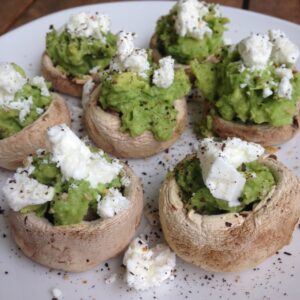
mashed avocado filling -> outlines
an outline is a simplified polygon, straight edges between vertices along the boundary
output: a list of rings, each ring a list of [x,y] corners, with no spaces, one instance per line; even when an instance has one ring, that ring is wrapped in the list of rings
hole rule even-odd
[[[30,205],[22,209],[21,212],[24,213],[34,212],[37,216],[47,218],[53,225],[68,225],[80,223],[84,220],[93,220],[99,218],[97,214],[97,199],[106,195],[109,188],[122,188],[121,180],[121,176],[116,177],[115,179],[108,184],[98,184],[97,188],[92,188],[89,182],[84,180],[76,180],[74,179],[64,180],[59,168],[51,160],[49,154],[42,154],[42,155],[34,157],[32,164],[35,168],[30,177],[36,179],[39,183],[47,185],[55,188],[55,195],[52,201],[42,204],[34,205]],[[104,158],[109,159],[105,155]]]
[[[197,213],[207,215],[213,215],[232,212],[250,211],[269,193],[274,185],[276,185],[276,180],[270,169],[257,161],[244,164],[237,170],[246,177],[246,182],[240,198],[240,205],[235,207],[229,207],[227,201],[215,198],[204,184],[199,160],[195,157],[181,162],[175,167],[173,173],[179,187],[182,198],[188,209],[194,209]]]
[[[228,47],[225,47],[220,58],[220,62],[216,64],[208,62],[199,62],[195,60],[191,63],[192,70],[196,77],[196,85],[207,99],[212,103],[216,112],[224,119],[230,121],[239,121],[246,124],[269,124],[276,127],[292,124],[293,118],[297,111],[297,103],[300,99],[300,73],[295,74],[291,80],[293,90],[291,99],[281,98],[276,92],[281,79],[275,71],[277,67],[271,61],[266,68],[262,70],[253,70],[243,67],[240,56],[237,51],[230,51]],[[272,92],[272,94],[264,98],[263,92],[265,87],[269,87]]]
[[[174,106],[174,101],[186,95],[190,89],[190,84],[188,78],[183,70],[180,69],[175,71],[174,80],[172,84],[169,88],[161,88],[151,84],[149,79],[145,79],[132,72],[114,73],[107,75],[102,82],[100,91],[99,102],[104,110],[110,109],[120,113],[122,128],[123,132],[128,132],[133,137],[139,136],[148,130],[152,132],[156,140],[164,141],[169,140],[172,136],[176,121],[177,112]],[[151,79],[151,75],[148,77]]]
[[[81,77],[88,74],[90,70],[96,67],[103,71],[109,64],[116,51],[116,36],[109,32],[107,34],[103,34],[105,38],[106,42],[92,37],[71,37],[71,35],[66,29],[60,33],[53,29],[46,35],[46,51],[53,63],[69,75],[75,77]]]
[[[190,37],[181,37],[176,33],[175,28],[176,8],[172,9],[169,14],[160,18],[157,23],[156,29],[158,49],[163,56],[170,55],[175,58],[178,63],[187,64],[192,60],[196,58],[201,61],[208,57],[210,55],[218,53],[220,48],[224,45],[223,38],[223,34],[226,29],[225,25],[230,21],[226,18],[220,17],[215,15],[214,6],[210,6],[208,15],[204,16],[204,21],[206,21],[213,32],[211,36],[206,35],[201,40]]]
[[[32,99],[32,103],[30,107],[30,110],[22,122],[19,117],[20,111],[16,109],[12,109],[4,106],[0,106],[0,140],[8,137],[20,131],[27,126],[31,124],[40,117],[41,113],[40,114],[39,109],[46,110],[51,102],[51,96],[45,96],[41,95],[41,91],[39,87],[31,85],[30,83],[26,83],[15,95],[14,101],[22,101]],[[14,65],[15,69],[24,77],[26,76],[23,70],[19,66]],[[48,88],[50,88],[50,84],[48,84]]]

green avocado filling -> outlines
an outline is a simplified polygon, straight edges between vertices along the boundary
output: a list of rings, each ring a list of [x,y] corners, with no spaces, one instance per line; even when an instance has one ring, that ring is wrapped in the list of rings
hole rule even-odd
[[[102,35],[105,37],[106,43],[102,40],[91,37],[72,37],[70,33],[66,29],[59,34],[54,28],[46,35],[46,51],[53,63],[69,75],[75,77],[81,77],[84,75],[89,75],[89,71],[97,66],[100,71],[108,67],[109,64],[116,51],[116,36],[110,32]]]
[[[238,51],[230,51],[228,47],[224,47],[220,58],[220,62],[216,64],[208,62],[199,62],[195,60],[191,63],[191,67],[196,79],[196,85],[207,99],[212,103],[216,113],[220,115],[223,119],[230,121],[238,121],[247,124],[269,124],[276,127],[292,124],[294,116],[297,111],[297,103],[300,98],[300,73],[295,74],[290,81],[293,89],[291,99],[279,97],[277,93],[278,86],[281,80],[280,76],[276,72],[276,67],[271,61],[266,68],[262,70],[253,70],[243,67]],[[266,87],[271,88],[272,94],[264,98],[263,92]]]
[[[210,55],[217,54],[222,46],[224,45],[223,34],[226,30],[225,24],[229,23],[229,19],[217,16],[215,13],[215,5],[209,5],[209,13],[205,16],[203,18],[213,32],[211,36],[206,35],[201,39],[196,39],[192,37],[182,37],[177,34],[175,30],[175,22],[177,11],[175,6],[168,15],[163,16],[158,20],[156,28],[157,40],[157,45],[158,49],[163,56],[170,55],[175,58],[178,63],[187,64],[192,60],[196,58],[201,61],[208,57]]]
[[[31,124],[40,117],[41,113],[39,113],[38,109],[42,109],[45,111],[51,102],[51,96],[43,96],[39,87],[33,85],[28,82],[16,93],[13,101],[25,101],[31,98],[32,99],[32,103],[30,107],[30,111],[25,116],[24,120],[20,120],[20,111],[17,109],[13,109],[9,107],[4,106],[0,106],[0,140],[7,138],[20,131],[27,126]],[[25,78],[26,78],[25,72],[18,66],[13,64],[14,68]],[[51,85],[47,83],[49,89]]]
[[[246,182],[240,198],[240,205],[235,207],[229,207],[228,202],[224,200],[215,198],[203,182],[201,167],[198,158],[194,157],[193,158],[184,160],[176,166],[173,173],[176,181],[179,187],[182,198],[188,210],[191,209],[200,214],[207,215],[213,215],[231,212],[251,211],[260,201],[266,197],[276,183],[275,178],[271,171],[268,167],[257,161],[244,164],[237,169],[246,177]]]
[[[22,209],[21,212],[24,213],[34,212],[37,216],[46,218],[54,225],[69,225],[92,220],[99,218],[97,214],[97,199],[99,195],[104,198],[107,193],[109,188],[114,188],[123,189],[121,182],[121,174],[108,184],[98,184],[97,188],[92,188],[89,182],[84,180],[76,180],[74,179],[64,180],[59,168],[51,160],[49,154],[44,154],[42,155],[33,157],[33,161],[32,164],[35,168],[30,177],[37,180],[39,183],[54,187],[55,191],[55,195],[52,201],[42,204],[34,205],[30,205]]]
[[[175,70],[174,80],[171,86],[167,88],[161,88],[151,84],[151,73],[149,79],[145,79],[133,72],[129,72],[106,74],[102,81],[99,99],[99,103],[104,110],[110,109],[120,113],[121,123],[121,128],[124,132],[128,132],[133,137],[139,136],[148,130],[152,132],[156,140],[163,141],[169,140],[172,136],[176,121],[177,111],[174,107],[174,101],[183,97],[190,91],[190,84],[188,78],[182,69]]]

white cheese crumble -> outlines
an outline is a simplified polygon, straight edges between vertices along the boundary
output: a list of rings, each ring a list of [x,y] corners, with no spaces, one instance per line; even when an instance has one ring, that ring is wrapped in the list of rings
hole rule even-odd
[[[290,81],[287,77],[283,77],[280,82],[279,84],[277,93],[279,97],[284,98],[286,98],[290,100],[292,99],[292,92],[293,90],[292,85]]]
[[[105,219],[106,218],[110,218],[116,215],[120,212],[128,208],[130,204],[129,200],[125,197],[123,196],[119,190],[114,188],[110,188],[104,198],[98,198],[97,212],[100,217]]]
[[[179,0],[176,5],[177,13],[175,23],[175,29],[178,35],[182,37],[186,36],[201,40],[206,35],[211,36],[213,32],[211,28],[207,25],[209,24],[202,18],[209,13],[208,5],[204,2],[196,0]],[[215,7],[215,10],[218,11],[218,7]]]
[[[107,284],[111,284],[115,282],[117,280],[118,276],[118,274],[116,273],[111,274],[109,277],[108,276],[105,280],[106,285]]]
[[[43,113],[44,111],[44,109],[37,107],[36,110],[37,114],[39,114],[39,115]]]
[[[163,88],[167,88],[171,86],[173,82],[174,78],[174,59],[170,56],[163,58],[159,60],[159,64],[160,68],[154,71],[153,78],[153,83],[157,86]]]
[[[48,129],[48,139],[50,144],[52,156],[52,161],[56,162],[62,173],[65,179],[73,178],[79,180],[86,180],[90,183],[92,187],[96,187],[99,183],[106,184],[112,181],[119,174],[122,169],[122,166],[116,159],[109,163],[100,152],[92,153],[88,146],[76,136],[71,129],[64,124],[61,124]]]
[[[281,80],[278,86],[277,93],[278,96],[284,98],[291,100],[292,96],[293,89],[292,85],[290,81],[293,77],[292,69],[286,68],[285,64],[284,64],[277,68],[276,68],[275,72],[281,79]]]
[[[103,35],[110,31],[110,19],[107,15],[101,14],[96,13],[96,14],[82,12],[75,15],[70,16],[68,23],[66,25],[67,30],[71,35],[73,37],[92,37],[100,40],[105,43],[107,38]]]
[[[63,294],[61,290],[57,288],[53,288],[55,289],[52,289],[52,294],[55,299],[59,300],[63,299]]]
[[[251,36],[246,38],[239,43],[237,48],[241,56],[243,61],[247,67],[253,67],[257,69],[262,69],[266,67],[272,51],[272,44],[269,40],[268,35],[258,34],[252,34]]]
[[[41,95],[44,96],[50,96],[50,94],[49,90],[47,86],[44,78],[40,76],[36,76],[34,77],[33,77],[31,81],[30,80],[31,85],[38,87],[41,91]]]
[[[132,241],[124,256],[123,263],[126,267],[125,280],[129,286],[137,290],[145,290],[152,287],[158,286],[167,279],[172,279],[174,278],[172,274],[176,264],[176,259],[175,255],[166,244],[159,244],[150,249],[146,241],[142,238],[137,238]]]
[[[31,96],[27,98],[20,98],[7,104],[6,107],[10,109],[14,109],[19,111],[19,119],[22,124],[25,120],[26,116],[30,113],[31,107],[33,103],[32,96]]]
[[[214,197],[227,201],[230,207],[236,206],[240,204],[238,200],[243,190],[246,180],[244,177],[237,169],[242,163],[247,163],[258,159],[264,152],[264,148],[258,144],[247,142],[237,138],[228,139],[222,142],[216,142],[211,138],[207,138],[200,141],[198,152],[204,182]]]
[[[6,63],[0,63],[0,107],[17,110],[19,111],[19,119],[20,123],[24,122],[26,117],[30,112],[33,102],[32,96],[27,97],[29,98],[21,97],[16,98],[16,93],[20,91],[27,82],[27,78],[23,77],[14,67],[12,64]],[[46,96],[50,96],[48,88],[43,77],[37,77],[39,76],[33,78],[30,82],[31,85],[36,86],[41,90],[41,95]],[[38,114],[41,114],[44,110],[38,107],[36,110]]]
[[[273,93],[273,91],[269,88],[271,87],[265,87],[263,90],[263,98],[266,98],[272,95]]]
[[[289,40],[285,33],[280,30],[270,30],[269,33],[269,37],[271,41],[273,44],[272,57],[273,61],[277,64],[287,64],[291,65],[295,64],[298,58],[300,53],[298,47]]]
[[[150,64],[149,64],[147,51],[144,49],[135,48],[133,40],[136,35],[135,33],[121,31],[118,35],[117,40],[117,52],[116,56],[112,60],[110,66],[110,70],[120,72],[124,72],[128,71],[136,73],[143,78],[147,78],[147,72],[150,68]]]
[[[6,200],[11,209],[15,211],[18,211],[25,207],[29,205],[43,204],[52,200],[55,194],[55,189],[46,185],[40,183],[36,180],[28,176],[33,172],[34,168],[31,164],[32,160],[33,159],[29,159],[25,168],[18,168],[13,178],[9,178],[3,188],[3,192]]]
[[[22,87],[26,84],[27,80],[26,78],[22,76],[19,72],[17,72],[13,65],[9,63],[1,63],[0,66],[0,106],[5,106],[9,104],[9,102],[13,101],[15,97],[15,94],[22,89]]]
[[[89,70],[89,73],[93,75],[98,73],[100,69],[100,66],[97,66],[93,67],[93,68]]]

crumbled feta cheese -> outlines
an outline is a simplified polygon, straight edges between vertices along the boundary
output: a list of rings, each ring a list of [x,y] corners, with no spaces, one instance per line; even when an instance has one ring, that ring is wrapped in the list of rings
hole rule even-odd
[[[243,163],[247,163],[255,160],[264,153],[264,148],[257,144],[243,141],[237,138],[228,139],[223,142],[217,142],[210,138],[206,138],[201,141],[199,146],[198,155],[200,161],[204,182],[214,197],[228,201],[229,206],[236,206],[240,204],[238,200],[244,187],[246,181],[243,175],[235,169]]]
[[[93,67],[93,68],[89,70],[89,73],[95,75],[93,74],[97,74],[100,69],[100,67],[98,66],[97,66]]]
[[[272,50],[272,46],[267,35],[255,34],[241,41],[238,45],[238,50],[245,65],[249,67],[253,67],[256,69],[261,69],[265,68],[271,55]]]
[[[106,42],[105,36],[102,34],[106,34],[110,29],[110,19],[107,15],[101,14],[94,14],[82,12],[76,15],[72,15],[66,25],[67,30],[71,35],[73,37],[93,37],[99,39],[103,42]]]
[[[284,64],[277,68],[276,68],[275,72],[281,79],[280,83],[279,83],[277,91],[277,95],[280,97],[289,99],[289,101],[292,97],[293,88],[291,83],[290,81],[293,77],[293,73],[291,69],[287,68]]]
[[[134,51],[135,47],[134,43],[134,39],[136,36],[136,34],[131,32],[127,32],[121,31],[118,33],[117,44],[117,53],[121,60],[124,60]]]
[[[121,194],[119,190],[114,188],[110,188],[104,198],[98,200],[97,211],[98,215],[103,218],[110,218],[116,215],[120,212],[128,208],[130,203],[129,203],[128,199]]]
[[[144,290],[159,285],[168,278],[173,279],[172,275],[176,262],[176,258],[174,254],[166,244],[159,244],[150,249],[146,241],[141,238],[137,238],[132,241],[124,256],[123,263],[126,267],[125,280],[129,286],[137,290]]]
[[[121,31],[118,35],[117,42],[117,52],[116,56],[112,60],[110,66],[110,70],[119,72],[123,72],[128,71],[137,73],[140,77],[147,78],[147,72],[150,68],[150,64],[149,64],[147,51],[144,49],[139,49],[134,47],[133,39],[136,35],[130,32],[125,32]]]
[[[286,67],[284,64],[280,66],[281,67],[276,68],[275,72],[277,76],[278,75],[281,78],[286,77],[288,79],[292,79],[293,77],[293,73],[291,69],[290,68],[286,68]]]
[[[111,284],[115,282],[117,280],[118,276],[118,274],[116,273],[114,273],[109,276],[109,277],[105,279],[105,283],[107,284]]]
[[[202,39],[206,35],[211,36],[213,32],[211,28],[209,27],[207,22],[202,18],[209,13],[208,5],[204,2],[201,2],[197,0],[179,0],[176,5],[177,13],[175,23],[175,29],[178,35],[182,37],[186,36],[195,38],[196,39]],[[219,8],[214,8],[217,10]]]
[[[167,88],[171,86],[173,82],[174,78],[174,59],[170,56],[169,56],[159,60],[159,64],[160,68],[154,71],[153,78],[153,83],[157,86],[163,88]]]
[[[32,96],[25,98],[23,97],[16,99],[16,93],[20,91],[27,82],[27,78],[23,77],[19,72],[18,73],[12,64],[2,63],[0,66],[0,107],[17,110],[19,111],[19,120],[22,124],[24,122],[26,117],[30,112],[33,102]],[[45,96],[50,96],[49,92],[44,80],[43,77],[34,77],[30,82],[32,85],[37,86],[41,89],[41,94]],[[38,107],[36,110],[38,114],[43,113],[41,112],[45,111]]]
[[[52,289],[52,294],[55,299],[59,300],[63,299],[63,294],[61,290],[57,288],[53,288],[55,289]]]
[[[34,168],[31,164],[32,160],[33,159],[29,159],[25,168],[18,168],[13,178],[9,178],[3,188],[3,193],[8,204],[13,211],[18,211],[25,207],[29,205],[43,204],[52,200],[55,194],[55,189],[46,185],[40,183],[36,180],[28,176],[33,172]]]
[[[272,57],[273,61],[277,64],[287,64],[291,65],[295,64],[298,58],[300,53],[298,47],[289,40],[285,33],[280,30],[270,30],[269,33],[269,37],[273,45]]]
[[[261,145],[251,142],[244,141],[238,138],[229,138],[221,144],[221,149],[223,154],[227,160],[230,164],[237,168],[243,163],[248,163],[256,160],[261,156],[262,156],[265,150],[264,149]],[[222,144],[224,144],[224,142],[225,142],[225,146],[222,151]]]
[[[44,78],[40,76],[36,76],[33,78],[32,79],[30,83],[34,86],[38,87],[41,91],[41,95],[44,96],[50,96],[50,93],[47,86]]]
[[[239,69],[238,69],[240,73],[243,73],[246,69],[245,65],[241,62],[239,66]]]
[[[30,112],[31,107],[33,103],[32,96],[31,96],[27,98],[20,98],[14,101],[10,102],[6,105],[7,108],[14,109],[19,111],[19,119],[22,124],[24,122],[26,117]]]
[[[147,74],[146,71],[149,70],[150,66],[148,60],[148,55],[145,49],[134,49],[134,50],[123,62],[125,70],[129,70],[138,74],[143,78],[147,78]]]
[[[123,166],[116,160],[109,162],[103,157],[102,153],[92,153],[88,146],[85,145],[64,123],[53,127],[48,130],[48,141],[49,139],[52,155],[52,161],[56,162],[65,178],[73,178],[79,180],[83,179],[89,181],[92,187],[96,187],[100,183],[105,184],[111,182],[120,172]]]
[[[13,101],[17,92],[22,89],[22,87],[26,84],[27,80],[27,79],[22,76],[19,72],[17,72],[13,65],[9,63],[1,63],[0,66],[0,106],[6,106],[9,102]]]
[[[277,93],[279,97],[283,98],[287,98],[287,99],[291,100],[292,96],[292,92],[293,90],[292,85],[288,77],[283,77],[281,80],[281,82],[279,84]]]
[[[43,113],[44,111],[44,109],[37,107],[36,110],[37,114],[39,114],[39,115]]]
[[[263,90],[263,98],[266,98],[272,95],[273,93],[273,92],[269,87],[265,87]]]

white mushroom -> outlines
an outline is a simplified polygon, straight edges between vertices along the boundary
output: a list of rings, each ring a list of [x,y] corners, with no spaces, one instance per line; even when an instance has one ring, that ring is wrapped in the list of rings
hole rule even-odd
[[[215,215],[203,215],[186,210],[180,196],[180,191],[174,176],[168,176],[161,187],[159,203],[160,220],[166,240],[172,249],[184,260],[209,271],[224,272],[230,272],[253,268],[290,242],[291,237],[300,215],[300,186],[299,179],[281,163],[269,158],[260,161],[272,170],[277,182],[275,189],[250,212],[230,213]]]
[[[47,110],[36,120],[31,124],[15,134],[4,139],[0,140],[0,167],[13,170],[22,165],[23,161],[28,155],[33,154],[39,149],[43,149],[47,148],[46,135],[47,128],[63,123],[70,125],[71,121],[69,111],[67,105],[62,97],[55,93],[51,93],[52,100]]]

